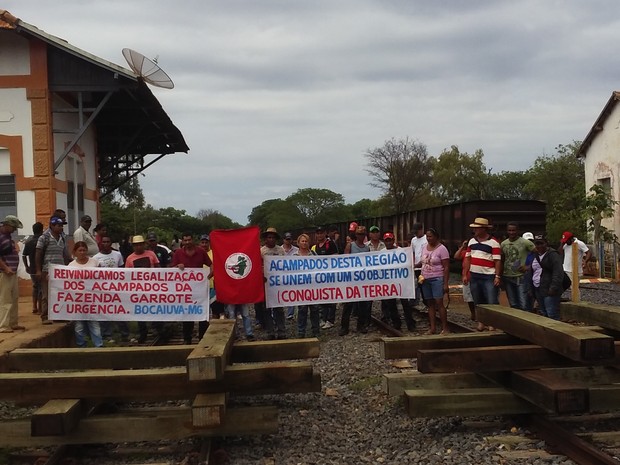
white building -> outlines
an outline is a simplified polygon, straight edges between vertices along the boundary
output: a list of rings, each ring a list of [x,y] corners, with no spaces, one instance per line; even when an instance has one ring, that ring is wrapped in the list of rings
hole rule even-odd
[[[81,216],[88,213],[93,219],[93,226],[99,221],[99,198],[111,193],[165,155],[189,150],[180,131],[176,128],[142,78],[131,71],[92,55],[15,17],[5,10],[0,10],[0,217],[10,214],[17,215],[25,226],[17,232],[20,236],[31,235],[31,225],[39,220],[46,227],[52,214],[57,207],[66,211],[68,224],[64,231],[70,235],[78,226]]]
[[[603,186],[607,191],[612,193],[614,199],[620,202],[620,154],[620,104],[620,92],[614,91],[581,145],[578,155],[584,158],[586,192],[595,184]],[[603,220],[602,225],[620,236],[620,214],[616,214],[613,218]],[[618,213],[618,206],[615,211]]]

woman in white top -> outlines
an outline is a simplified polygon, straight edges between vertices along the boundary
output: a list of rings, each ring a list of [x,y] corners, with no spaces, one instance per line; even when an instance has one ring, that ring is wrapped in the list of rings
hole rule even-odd
[[[87,329],[92,342],[95,347],[102,347],[103,345],[100,326],[99,322],[94,320],[75,321],[75,333],[76,343],[78,347],[86,347],[86,331]],[[88,256],[88,245],[83,241],[79,241],[74,244],[73,253],[75,259],[67,266],[72,267],[84,268],[91,267],[98,267],[99,262],[95,259]]]

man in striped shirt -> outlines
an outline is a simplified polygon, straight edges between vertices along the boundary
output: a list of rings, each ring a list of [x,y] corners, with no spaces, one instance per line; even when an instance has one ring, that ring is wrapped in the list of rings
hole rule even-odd
[[[501,272],[502,268],[501,257],[501,248],[499,242],[489,234],[488,230],[492,228],[487,218],[476,218],[473,224],[468,225],[474,230],[474,236],[469,240],[462,269],[463,284],[469,283],[475,305],[484,304],[499,304],[499,287],[501,283]],[[478,323],[478,330],[484,330],[484,324]]]

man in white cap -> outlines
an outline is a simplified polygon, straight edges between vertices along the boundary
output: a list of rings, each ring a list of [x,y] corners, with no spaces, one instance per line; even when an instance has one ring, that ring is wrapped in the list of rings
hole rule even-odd
[[[18,325],[18,285],[17,270],[19,263],[19,256],[14,242],[11,237],[12,233],[23,226],[21,222],[16,216],[8,215],[0,224],[0,333],[10,333],[16,330],[22,330],[26,328]]]

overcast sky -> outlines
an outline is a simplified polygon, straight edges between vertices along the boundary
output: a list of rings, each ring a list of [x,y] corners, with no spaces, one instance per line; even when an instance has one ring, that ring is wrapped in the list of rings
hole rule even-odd
[[[426,144],[432,156],[453,145],[468,153],[483,149],[486,165],[494,171],[527,169],[538,155],[554,153],[555,146],[584,138],[613,91],[620,89],[620,68],[615,46],[620,43],[620,5],[616,0],[524,1],[470,0],[457,1],[305,0],[256,1],[156,0],[143,1],[5,0],[0,8],[95,55],[126,67],[121,51],[125,46],[155,58],[176,84],[173,90],[151,88],[185,138],[191,152],[167,156],[146,170],[140,180],[148,202],[156,207],[173,206],[195,215],[199,209],[215,209],[244,225],[252,208],[270,198],[283,198],[300,188],[326,188],[343,194],[348,204],[363,198],[377,199],[381,192],[370,187],[364,153],[391,138],[409,137]]]

